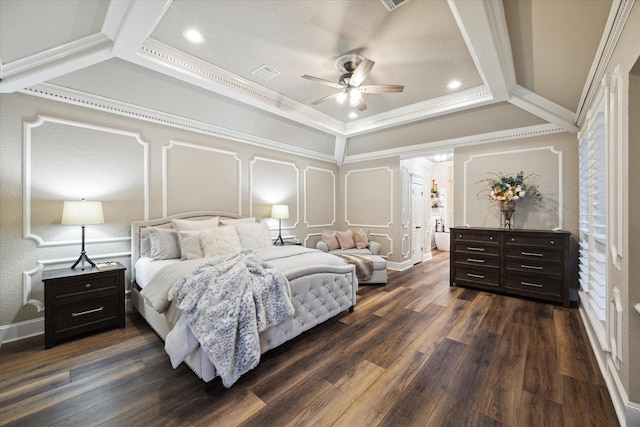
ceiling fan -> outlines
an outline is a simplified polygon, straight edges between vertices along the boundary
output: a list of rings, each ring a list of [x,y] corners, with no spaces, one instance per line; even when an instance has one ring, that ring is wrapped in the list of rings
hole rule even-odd
[[[320,78],[308,75],[303,75],[302,78],[322,84],[339,90],[339,91],[312,102],[311,105],[315,105],[333,99],[342,104],[348,99],[351,106],[361,111],[365,110],[367,106],[362,96],[363,93],[370,93],[374,94],[387,93],[398,93],[404,91],[404,85],[391,85],[387,84],[377,85],[361,85],[370,72],[375,62],[359,55],[351,54],[340,56],[336,64],[337,69],[344,73],[340,77],[337,83]]]

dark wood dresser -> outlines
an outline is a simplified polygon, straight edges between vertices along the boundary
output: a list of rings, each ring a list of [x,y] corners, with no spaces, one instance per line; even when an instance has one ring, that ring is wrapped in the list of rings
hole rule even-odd
[[[99,329],[110,327],[125,328],[125,267],[117,262],[114,267],[101,271],[95,268],[89,268],[85,270],[67,268],[63,269],[44,271],[43,278],[45,293],[45,347],[49,348],[55,345],[58,341]]]
[[[563,231],[497,229],[485,228],[460,228],[450,228],[451,249],[450,268],[450,285],[466,286],[513,295],[534,298],[559,303],[569,308],[572,301],[577,301],[577,245],[569,232]]]

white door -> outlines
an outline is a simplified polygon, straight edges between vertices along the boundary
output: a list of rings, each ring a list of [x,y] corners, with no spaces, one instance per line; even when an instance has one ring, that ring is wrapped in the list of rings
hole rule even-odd
[[[425,213],[424,190],[424,186],[423,182],[412,180],[411,217],[412,234],[411,238],[412,244],[412,260],[413,264],[421,262],[423,258],[424,244],[424,217]]]

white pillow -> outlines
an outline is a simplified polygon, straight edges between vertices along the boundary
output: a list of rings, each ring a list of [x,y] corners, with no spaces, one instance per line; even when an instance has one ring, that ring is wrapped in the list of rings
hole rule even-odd
[[[154,227],[149,229],[148,233],[150,241],[150,257],[157,260],[180,258],[181,256],[177,233],[174,229]]]
[[[223,225],[234,225],[244,223],[256,223],[256,218],[254,217],[248,217],[246,218],[242,218],[232,219],[234,218],[226,219],[220,219],[220,223]]]
[[[209,257],[232,254],[242,251],[242,247],[239,236],[234,227],[219,227],[204,231],[202,231],[198,234],[204,257]]]
[[[219,217],[214,217],[209,219],[203,220],[187,220],[175,219],[171,220],[172,224],[174,228],[181,231],[196,230],[201,230],[219,226]]]
[[[273,246],[268,225],[259,223],[241,223],[234,226],[240,239],[241,244],[243,249],[255,249]]]
[[[212,227],[212,228],[201,230],[196,230],[178,231],[178,237],[182,260],[187,260],[203,258],[204,255],[201,247],[199,234],[218,227]]]

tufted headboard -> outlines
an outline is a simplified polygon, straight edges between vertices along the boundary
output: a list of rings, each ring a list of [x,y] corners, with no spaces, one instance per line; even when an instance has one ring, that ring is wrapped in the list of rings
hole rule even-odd
[[[146,229],[151,227],[172,228],[171,219],[206,220],[215,217],[234,219],[243,218],[243,216],[232,213],[217,211],[196,211],[192,212],[182,213],[158,219],[134,221],[131,224],[131,280],[135,282],[135,265],[141,255],[141,242]]]

